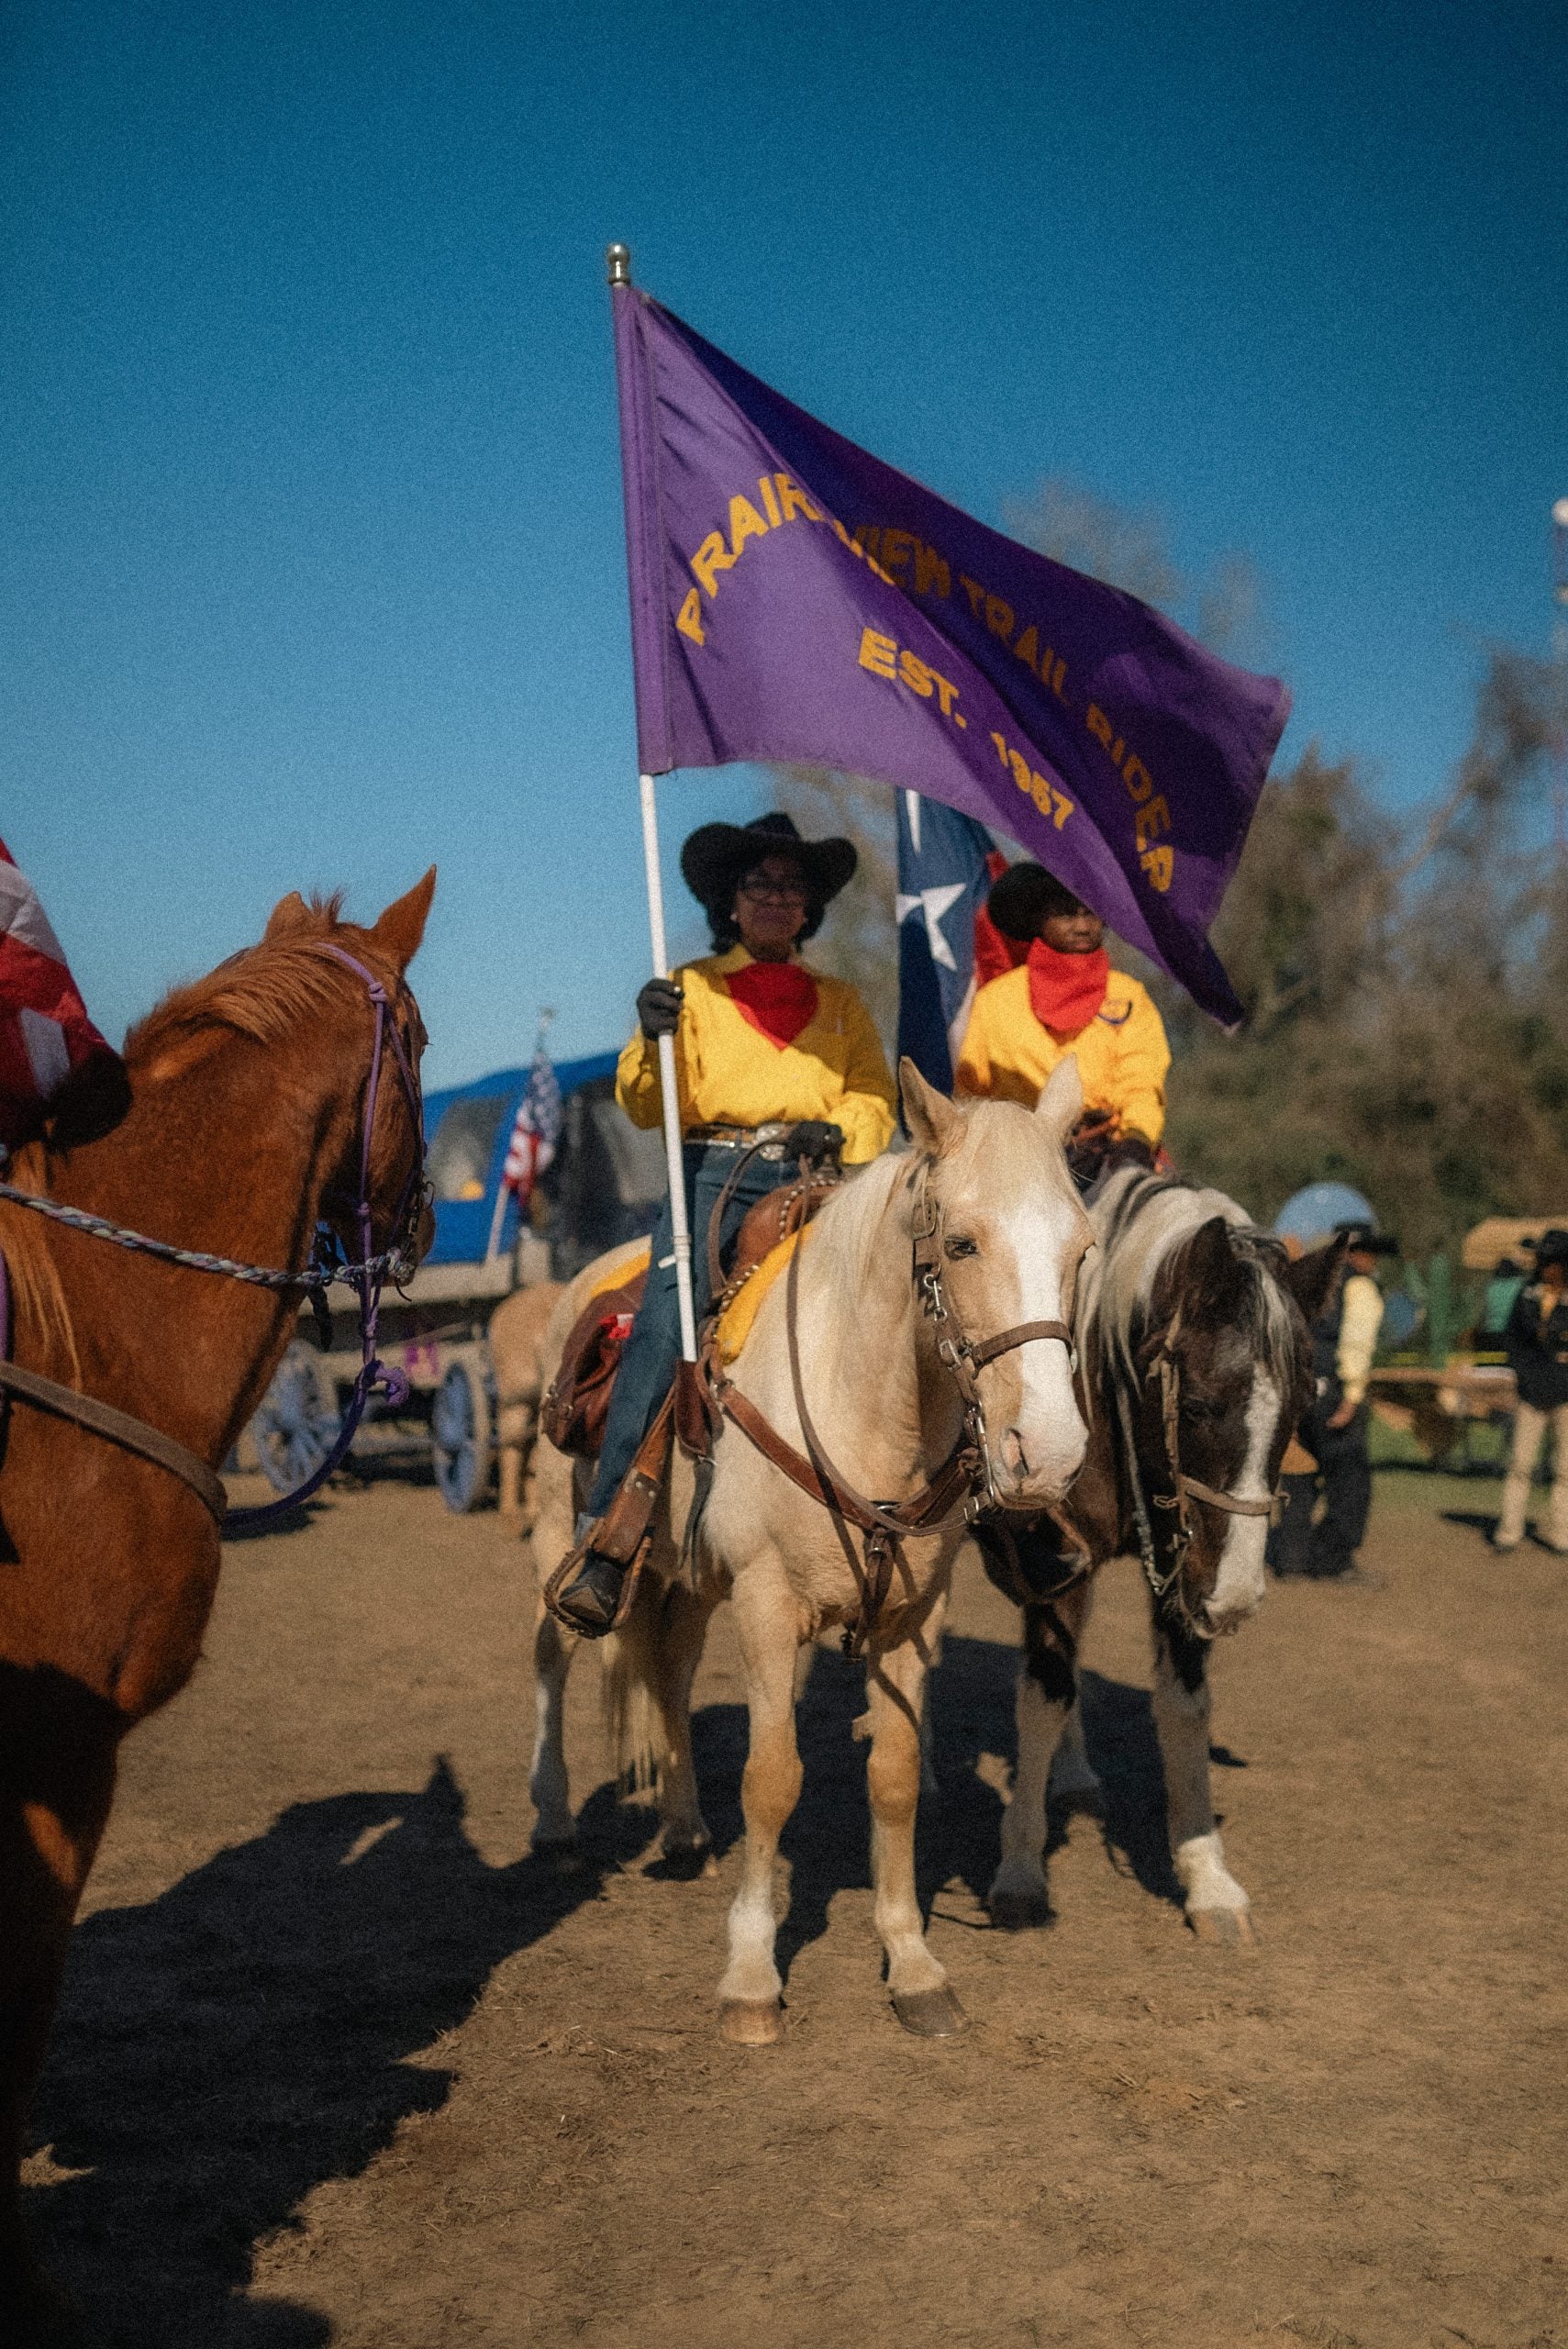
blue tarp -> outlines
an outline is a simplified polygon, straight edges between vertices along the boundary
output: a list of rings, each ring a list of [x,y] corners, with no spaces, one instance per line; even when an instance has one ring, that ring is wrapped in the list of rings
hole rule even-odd
[[[528,1065],[495,1072],[465,1085],[428,1094],[425,1102],[425,1135],[428,1149],[447,1112],[458,1104],[499,1102],[480,1197],[439,1198],[436,1203],[436,1239],[426,1261],[431,1264],[479,1263],[485,1257],[502,1171],[517,1112],[528,1081]],[[556,1064],[556,1074],[563,1100],[586,1083],[614,1074],[617,1057],[613,1052]],[[517,1234],[517,1203],[508,1199],[500,1237],[502,1250],[510,1247]]]

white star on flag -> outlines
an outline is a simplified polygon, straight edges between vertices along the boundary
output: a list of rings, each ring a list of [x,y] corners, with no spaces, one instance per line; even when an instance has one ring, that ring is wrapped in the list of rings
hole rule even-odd
[[[928,888],[913,895],[897,894],[895,900],[896,921],[901,925],[908,916],[917,911],[923,911],[928,941],[933,961],[944,968],[956,971],[957,966],[952,951],[940,927],[941,920],[955,902],[965,894],[964,885],[961,883]]]

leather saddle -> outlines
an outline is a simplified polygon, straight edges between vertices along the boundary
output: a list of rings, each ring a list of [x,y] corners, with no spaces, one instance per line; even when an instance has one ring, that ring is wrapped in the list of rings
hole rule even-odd
[[[567,1335],[555,1376],[540,1408],[539,1424],[555,1448],[574,1457],[595,1458],[601,1447],[616,1376],[631,1326],[647,1289],[648,1266],[625,1282],[591,1297]],[[812,1219],[837,1185],[839,1175],[816,1172],[756,1201],[745,1216],[736,1238],[722,1290],[717,1296],[704,1335],[744,1283],[784,1239]],[[677,1418],[684,1447],[694,1453],[709,1449],[700,1393],[689,1393],[694,1382],[678,1380]]]

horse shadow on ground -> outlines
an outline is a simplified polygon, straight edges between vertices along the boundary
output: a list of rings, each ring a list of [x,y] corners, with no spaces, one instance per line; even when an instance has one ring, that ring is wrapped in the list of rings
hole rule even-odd
[[[34,2099],[29,2143],[51,2148],[56,2180],[23,2197],[37,2252],[82,2311],[83,2342],[135,2349],[317,2349],[331,2337],[326,2319],[293,2303],[245,2300],[255,2244],[284,2225],[317,2184],[361,2172],[409,2116],[439,2109],[455,2076],[439,2065],[409,2061],[467,2020],[496,1965],[540,1939],[598,1887],[591,1868],[570,1877],[532,1856],[501,1869],[487,1866],[466,1837],[461,1790],[442,1759],[418,1792],[349,1794],[291,1807],[264,1835],[220,1854],[147,1905],[98,1911],[77,1929],[45,2071]],[[590,1839],[602,1843],[615,1803],[606,1786],[586,1806]]]
[[[920,1904],[928,1916],[941,1890],[961,1883],[982,1906],[1000,1857],[1001,1796],[979,1766],[984,1755],[1011,1770],[1016,1761],[1014,1697],[1018,1651],[1006,1643],[950,1634],[944,1640],[941,1665],[929,1681],[937,1793],[922,1795],[916,1841]],[[785,1980],[794,1957],[825,1932],[832,1898],[846,1888],[869,1886],[870,1822],[865,1766],[869,1748],[853,1737],[853,1722],[866,1709],[864,1667],[824,1648],[817,1650],[798,1712],[798,1737],[806,1772],[800,1802],[781,1840],[781,1854],[791,1868],[788,1916],[780,1928],[776,1955]],[[1105,1788],[1106,1810],[1098,1828],[1109,1863],[1156,1898],[1182,1906],[1166,1836],[1164,1780],[1148,1692],[1086,1670],[1080,1675],[1086,1744]],[[748,1744],[744,1706],[704,1707],[694,1718],[694,1750],[705,1816],[721,1857],[743,1834],[739,1788]],[[1053,1806],[1048,1819],[1047,1858],[1066,1841],[1069,1820]]]
[[[539,1857],[492,1869],[467,1839],[462,1790],[442,1760],[416,1793],[351,1793],[291,1807],[264,1835],[221,1853],[148,1904],[98,1911],[78,1927],[28,2142],[51,2153],[54,2178],[24,2196],[36,2248],[83,2313],[83,2341],[107,2349],[324,2349],[332,2329],[323,2315],[293,2302],[247,2299],[256,2244],[287,2224],[314,2188],[362,2172],[408,2118],[441,2108],[455,2076],[426,2052],[468,2019],[498,1965],[541,1940],[598,1890],[603,1869],[630,1863],[651,1843],[657,1821],[601,1784],[579,1813],[584,1865],[572,1875]],[[951,1635],[931,1685],[938,1796],[922,1799],[917,1856],[923,1906],[959,1882],[981,1903],[998,1860],[1002,1799],[978,1765],[1012,1765],[1015,1648]],[[851,1732],[865,1705],[864,1667],[819,1650],[799,1708],[806,1786],[782,1846],[793,1871],[789,1915],[779,1937],[780,1967],[825,1932],[834,1895],[870,1881],[864,1745]],[[1102,1832],[1110,1862],[1156,1898],[1180,1902],[1165,1842],[1162,1775],[1147,1692],[1084,1672],[1085,1739],[1107,1795]],[[720,1854],[743,1833],[739,1795],[747,1739],[745,1708],[715,1704],[695,1714],[694,1744],[705,1810]],[[1052,1817],[1050,1851],[1064,1840],[1064,1822]]]

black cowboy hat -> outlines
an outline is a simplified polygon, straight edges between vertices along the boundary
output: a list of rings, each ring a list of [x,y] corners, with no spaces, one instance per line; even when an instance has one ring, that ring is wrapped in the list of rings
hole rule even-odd
[[[681,871],[690,888],[716,924],[728,918],[738,883],[771,855],[786,854],[800,866],[816,917],[852,877],[858,863],[857,852],[849,839],[834,838],[817,841],[804,841],[789,815],[772,810],[741,827],[717,821],[699,828],[684,841],[680,857]]]
[[[1568,1265],[1568,1230],[1553,1226],[1545,1230],[1534,1244],[1534,1261],[1538,1271],[1551,1264]]]
[[[1039,937],[1042,921],[1050,916],[1076,912],[1082,903],[1061,881],[1036,862],[1026,859],[1011,865],[994,884],[987,900],[987,911],[997,930],[1018,943],[1029,942]]]
[[[1344,1241],[1347,1250],[1380,1256],[1395,1257],[1401,1253],[1396,1237],[1377,1231],[1373,1227],[1362,1220],[1349,1220],[1334,1226],[1334,1236]]]

